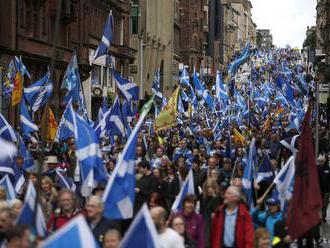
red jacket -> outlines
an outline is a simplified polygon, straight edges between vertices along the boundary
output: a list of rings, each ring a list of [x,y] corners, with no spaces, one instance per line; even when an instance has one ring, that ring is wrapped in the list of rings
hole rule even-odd
[[[81,212],[77,210],[73,212],[71,216],[69,216],[62,214],[59,212],[52,213],[49,220],[47,224],[47,228],[48,232],[50,232],[55,231],[63,226],[73,218],[77,215],[81,213]]]
[[[238,210],[236,222],[235,233],[235,242],[234,246],[237,248],[253,248],[254,232],[252,220],[248,210],[244,204],[240,203],[238,206]],[[211,248],[222,248],[223,246],[224,225],[225,221],[225,206],[223,203],[216,212],[213,221],[211,233]]]

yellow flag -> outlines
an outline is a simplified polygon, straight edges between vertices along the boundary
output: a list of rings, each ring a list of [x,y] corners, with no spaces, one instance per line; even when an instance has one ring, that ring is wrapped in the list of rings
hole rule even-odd
[[[246,141],[243,135],[235,128],[234,131],[234,138],[236,142],[239,142],[244,145]]]
[[[280,114],[285,110],[281,107],[280,107],[276,110],[275,115],[277,118],[279,115]]]
[[[14,106],[20,103],[23,91],[23,78],[19,70],[17,68],[16,70],[16,74],[14,80],[14,85],[12,93],[12,97],[11,102],[12,106]]]
[[[173,93],[171,97],[166,105],[155,120],[154,128],[156,132],[163,130],[165,130],[175,125],[176,124],[177,110],[178,103],[178,99],[180,88],[179,86]]]
[[[50,142],[51,142],[54,140],[58,126],[54,115],[50,107],[46,107],[45,112],[42,119],[42,135],[45,141]]]
[[[279,237],[275,236],[273,240],[273,245],[276,245],[281,242],[281,239]]]

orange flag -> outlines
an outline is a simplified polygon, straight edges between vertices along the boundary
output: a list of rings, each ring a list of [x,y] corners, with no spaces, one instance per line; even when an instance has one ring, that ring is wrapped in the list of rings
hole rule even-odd
[[[20,70],[19,66],[15,63],[16,67],[16,72],[14,80],[14,85],[12,94],[11,105],[14,106],[20,103],[23,91],[23,78],[24,78],[21,73]]]
[[[42,126],[41,124],[42,130],[42,136],[46,142],[51,142],[54,140],[58,126],[54,115],[50,107],[46,107],[42,120]]]

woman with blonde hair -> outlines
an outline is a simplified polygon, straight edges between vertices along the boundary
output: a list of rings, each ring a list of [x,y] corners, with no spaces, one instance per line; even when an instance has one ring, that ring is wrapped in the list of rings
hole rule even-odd
[[[219,186],[215,178],[211,177],[207,179],[203,185],[203,194],[200,201],[200,212],[202,215],[205,221],[206,246],[204,247],[210,247],[210,237],[212,221],[212,215],[221,204],[222,204],[223,200],[219,193]]]
[[[254,247],[257,248],[267,248],[271,247],[271,239],[270,234],[267,230],[266,228],[259,228],[255,231],[254,238]]]
[[[56,209],[57,199],[57,191],[55,188],[54,183],[50,177],[46,176],[44,176],[41,181],[41,204],[43,208],[46,220],[47,221],[48,221],[50,216],[54,209]]]

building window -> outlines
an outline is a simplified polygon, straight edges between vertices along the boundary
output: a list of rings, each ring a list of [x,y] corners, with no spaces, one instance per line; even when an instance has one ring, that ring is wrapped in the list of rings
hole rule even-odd
[[[131,34],[138,34],[138,0],[132,0],[131,3],[131,7],[130,24],[130,28]]]
[[[91,82],[92,84],[96,84],[100,85],[101,83],[101,66],[93,65],[91,72]]]
[[[107,72],[108,68],[107,67],[103,67],[103,85],[106,86],[107,86],[108,77],[108,73]]]

